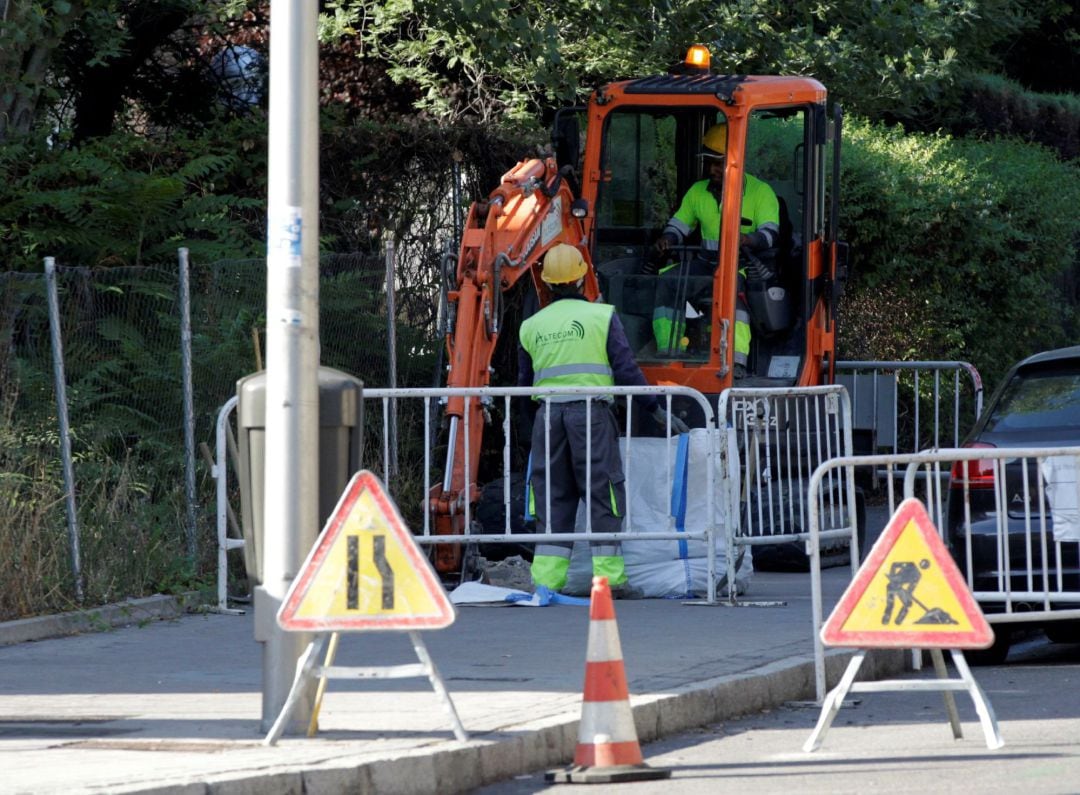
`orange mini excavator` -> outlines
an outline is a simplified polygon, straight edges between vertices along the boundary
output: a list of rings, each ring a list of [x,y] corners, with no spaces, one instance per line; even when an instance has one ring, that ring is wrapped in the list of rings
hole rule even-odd
[[[832,382],[834,365],[834,308],[847,268],[846,246],[837,237],[841,112],[826,105],[826,89],[814,78],[714,74],[705,47],[692,47],[684,63],[666,74],[612,83],[594,91],[587,106],[559,110],[553,123],[553,156],[519,162],[488,197],[469,209],[454,273],[447,272],[448,387],[491,386],[493,357],[501,337],[515,347],[517,328],[505,307],[516,293],[535,308],[551,298],[539,275],[544,253],[560,242],[578,247],[588,265],[586,296],[614,304],[648,382],[686,385],[706,394],[716,394],[738,382],[742,386],[806,386]],[[479,399],[467,401],[457,396],[446,403],[448,429],[445,475],[428,496],[436,535],[464,533],[464,505],[479,499],[478,475],[487,408]],[[725,124],[726,138],[719,240],[704,240],[692,233],[668,248],[658,263],[655,243],[690,187],[703,178],[702,139],[718,124]],[[749,175],[770,185],[779,203],[779,233],[768,251],[752,252],[741,245],[743,187]],[[749,310],[752,333],[746,369],[734,367],[736,312]],[[659,289],[674,292],[672,334],[661,338],[654,322]],[[447,574],[461,565],[461,547],[448,544],[436,546],[436,569]],[[707,267],[683,268],[674,283],[665,270],[694,259]]]

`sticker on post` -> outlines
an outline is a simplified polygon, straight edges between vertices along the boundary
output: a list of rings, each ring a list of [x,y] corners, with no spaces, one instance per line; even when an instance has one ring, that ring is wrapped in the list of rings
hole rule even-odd
[[[301,208],[296,206],[288,206],[273,214],[268,220],[268,257],[271,265],[281,264],[287,267],[302,267],[302,243],[303,225]]]

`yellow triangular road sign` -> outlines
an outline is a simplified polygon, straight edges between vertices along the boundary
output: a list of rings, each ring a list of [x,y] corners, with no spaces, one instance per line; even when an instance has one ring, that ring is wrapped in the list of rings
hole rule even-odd
[[[899,507],[866,558],[822,629],[821,638],[826,645],[865,648],[877,647],[974,649],[990,647],[995,637],[921,502],[916,499],[906,499]]]
[[[367,469],[354,475],[285,598],[276,618],[284,630],[325,632],[373,629],[436,629],[450,625],[455,617],[455,610],[425,556],[406,527],[397,508],[378,478]]]

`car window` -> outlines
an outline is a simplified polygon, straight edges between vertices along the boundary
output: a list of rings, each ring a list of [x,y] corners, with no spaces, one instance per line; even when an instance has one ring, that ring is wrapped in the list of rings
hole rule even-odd
[[[1058,370],[1050,372],[1018,373],[1009,383],[993,409],[986,425],[986,430],[1003,432],[1039,428],[1080,428],[1080,372],[1063,372]]]

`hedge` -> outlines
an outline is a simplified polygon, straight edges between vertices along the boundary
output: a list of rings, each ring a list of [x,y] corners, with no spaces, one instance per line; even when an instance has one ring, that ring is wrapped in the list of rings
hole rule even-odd
[[[1056,150],[1063,160],[1073,160],[1080,157],[1080,96],[1073,94],[1048,94],[1029,91],[1014,81],[993,75],[977,74],[965,79],[959,87],[962,102],[951,130],[958,135],[977,135],[984,133],[1015,136],[1027,141],[1041,144]]]
[[[1080,166],[1060,161],[1049,149],[1007,139],[984,141],[952,138],[941,134],[905,134],[904,130],[850,119],[846,126],[841,193],[841,229],[852,247],[855,273],[841,307],[840,355],[845,358],[959,359],[973,362],[990,381],[1019,357],[1076,340],[1077,244],[1080,239]]]

